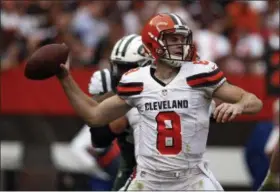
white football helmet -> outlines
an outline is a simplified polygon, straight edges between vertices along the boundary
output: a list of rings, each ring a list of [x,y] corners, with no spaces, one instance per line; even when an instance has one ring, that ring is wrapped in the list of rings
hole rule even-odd
[[[119,81],[124,72],[125,72],[133,68],[146,66],[147,65],[151,64],[153,61],[152,57],[151,57],[147,54],[146,53],[144,48],[142,42],[141,36],[136,34],[130,34],[132,35],[125,36],[118,41],[113,48],[110,58],[111,69],[112,87],[114,89]]]

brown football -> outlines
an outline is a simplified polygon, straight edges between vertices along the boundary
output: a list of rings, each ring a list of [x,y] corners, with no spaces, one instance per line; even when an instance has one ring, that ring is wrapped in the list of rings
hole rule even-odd
[[[64,44],[50,44],[41,47],[33,53],[29,59],[27,61],[25,68],[24,74],[28,79],[37,80],[43,80],[51,77],[57,74],[61,70],[60,65],[61,64],[66,62],[69,52],[69,48]]]

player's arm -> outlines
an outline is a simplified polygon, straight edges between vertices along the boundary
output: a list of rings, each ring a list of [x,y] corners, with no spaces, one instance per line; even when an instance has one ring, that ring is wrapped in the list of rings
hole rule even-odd
[[[97,127],[90,128],[91,138],[92,142],[95,147],[102,148],[108,147],[111,143],[119,134],[123,132],[128,125],[128,121],[126,117],[124,116],[123,116],[106,125]]]
[[[230,121],[236,117],[238,115],[244,113],[249,114],[253,114],[259,112],[262,108],[262,101],[255,96],[254,94],[247,92],[244,90],[225,81],[222,85],[217,88],[213,94],[213,97],[215,97],[225,102],[217,107],[214,113],[214,118],[216,118],[217,122],[221,122]]]
[[[105,148],[109,147],[114,139],[119,136],[119,134],[123,132],[128,125],[128,121],[126,117],[124,116],[121,117],[108,124],[101,126],[90,128],[91,138],[93,146],[99,148]]]
[[[99,104],[83,92],[75,82],[69,73],[66,77],[60,78],[60,82],[72,106],[77,113],[82,119],[86,121],[88,125],[92,127],[97,126],[105,125],[122,116],[126,114],[131,108],[123,99],[116,95],[109,98],[105,100]],[[90,106],[89,104],[90,101]]]
[[[253,94],[249,93],[242,89],[236,86],[229,84],[224,76],[223,72],[219,69],[215,63],[207,61],[196,61],[192,63],[194,63],[197,71],[200,71],[200,73],[187,77],[187,82],[190,86],[204,90],[208,98],[209,97],[216,98],[225,102],[216,107],[214,113],[214,117],[217,122],[224,122],[233,120],[236,116],[240,114],[245,113],[251,114],[259,112],[262,108],[262,102]]]
[[[100,95],[95,95],[94,94],[93,99],[99,103],[108,98],[115,95],[115,93],[111,92],[107,92],[107,93]]]
[[[252,114],[259,112],[262,108],[262,101],[255,96],[255,95],[244,90],[243,89],[236,86],[228,83],[229,82],[225,82],[215,91],[213,96],[224,101],[225,102],[238,104],[243,106],[243,113]]]
[[[126,114],[132,107],[126,103],[123,99],[116,95],[105,100],[99,104],[83,92],[79,87],[72,77],[69,71],[70,65],[70,58],[69,56],[66,63],[60,65],[61,71],[57,76],[64,91],[69,101],[76,112],[89,126],[93,127],[105,125],[122,116]]]

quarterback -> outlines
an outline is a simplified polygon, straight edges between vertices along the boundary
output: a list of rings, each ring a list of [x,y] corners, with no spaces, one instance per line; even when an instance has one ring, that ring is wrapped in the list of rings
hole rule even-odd
[[[195,52],[192,37],[192,31],[176,14],[158,14],[152,17],[143,28],[141,35],[145,49],[155,60],[155,68],[150,66],[132,69],[123,75],[117,88],[117,94],[99,103],[93,100],[83,93],[72,77],[69,71],[70,60],[61,65],[62,72],[57,76],[71,104],[77,113],[92,127],[105,125],[124,115],[134,107],[138,110],[141,119],[134,130],[135,155],[137,164],[136,175],[128,187],[129,190],[222,190],[221,186],[214,177],[207,165],[203,160],[203,155],[205,151],[209,125],[209,109],[212,98],[217,98],[225,102],[218,106],[214,112],[214,118],[219,122],[228,122],[232,120],[238,115],[243,113],[252,114],[259,112],[262,108],[262,102],[254,95],[236,86],[229,84],[224,76],[215,63],[208,61],[191,61]]]
[[[141,38],[139,35],[132,34],[124,37],[115,44],[110,57],[111,70],[105,69],[97,71],[91,77],[89,85],[89,92],[95,100],[99,101],[99,102],[115,94],[116,87],[123,73],[133,68],[146,66],[151,64],[152,61],[150,57],[144,57],[143,52],[143,46]],[[86,129],[90,129],[93,146],[101,148],[106,151],[111,145],[112,140],[117,136],[118,143],[121,150],[120,166],[118,175],[117,175],[113,189],[115,191],[119,190],[123,185],[125,190],[129,183],[128,181],[125,186],[124,184],[132,173],[134,168],[136,165],[134,154],[133,129],[137,127],[136,125],[139,117],[138,111],[134,108],[126,114],[126,123],[118,124],[112,123],[108,126],[103,126],[99,128],[90,128],[86,125]],[[116,50],[122,47],[121,44],[126,45],[124,44],[128,43],[127,49],[125,50],[126,54],[121,54],[122,50],[117,54]],[[215,106],[215,102],[212,101],[209,113],[211,115]],[[197,54],[193,56],[194,61],[199,59]],[[124,129],[123,133],[118,133],[123,130]]]

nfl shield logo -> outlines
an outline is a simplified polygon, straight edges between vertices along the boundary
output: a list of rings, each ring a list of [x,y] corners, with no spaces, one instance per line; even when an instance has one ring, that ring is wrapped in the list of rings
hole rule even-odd
[[[163,90],[162,91],[162,95],[165,96],[167,95],[167,90],[165,89]]]

